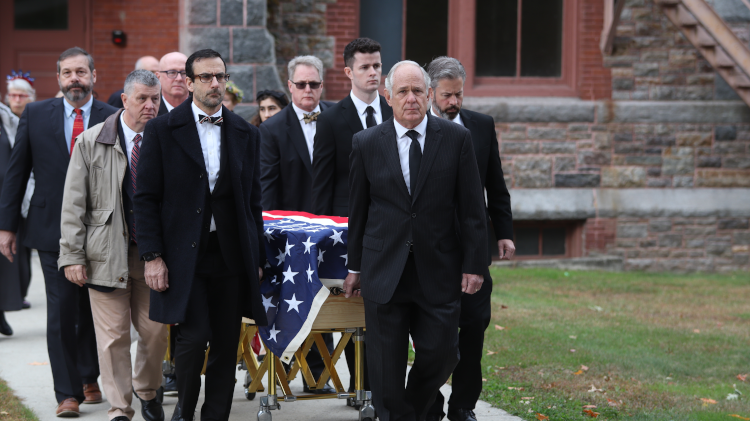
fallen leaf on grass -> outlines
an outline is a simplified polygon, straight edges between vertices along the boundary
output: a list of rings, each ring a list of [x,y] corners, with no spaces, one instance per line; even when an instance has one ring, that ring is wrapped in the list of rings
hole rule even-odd
[[[5,411],[0,411],[0,415],[9,415],[9,413]]]
[[[49,365],[49,363],[47,362],[32,362],[30,363],[27,364],[33,366],[38,366]]]
[[[589,306],[589,309],[599,312],[602,312],[603,310],[603,308],[599,306]]]
[[[693,332],[696,333],[700,333],[700,330],[698,329],[694,329]]]
[[[509,307],[505,305],[501,305],[501,309],[506,309]]]
[[[487,382],[487,379],[486,378],[482,378],[483,383],[484,382]]]
[[[608,405],[612,407],[616,407],[619,406],[619,403],[611,399],[607,398]]]
[[[734,417],[742,420],[749,421],[750,421],[750,418],[744,417],[737,414],[727,414],[731,417]]]
[[[522,397],[519,399],[524,400],[532,400],[535,398],[533,397]]]
[[[486,355],[488,356],[493,355],[498,353],[490,350],[488,350]]]
[[[705,404],[703,405],[713,404],[717,404],[717,401],[713,399],[707,398],[700,398],[700,400]]]
[[[739,398],[739,394],[735,393],[729,393],[726,398],[726,400],[738,400]]]
[[[595,385],[592,384],[591,387],[592,388],[587,391],[591,393],[596,392],[603,392],[603,389],[596,388]]]
[[[597,407],[597,405],[584,405],[583,408],[586,409],[596,409]]]
[[[515,390],[522,391],[525,389],[522,387],[508,387],[509,390]]]
[[[739,374],[735,377],[739,380],[745,382],[747,378],[747,375]]]
[[[570,349],[571,354],[572,353],[575,353],[577,351],[574,349]]]
[[[573,335],[570,335],[569,338],[573,339],[577,339],[577,336]]]
[[[590,368],[584,365],[581,365],[580,369],[584,371],[588,371],[589,369]]]
[[[587,415],[593,418],[597,418],[599,415],[599,413],[593,411],[588,409],[584,409],[583,412]]]
[[[580,375],[584,373],[584,371],[583,370],[579,370],[573,373],[575,375]]]
[[[505,330],[505,327],[501,326],[496,324],[495,326],[495,330]]]
[[[536,418],[540,421],[544,421],[549,420],[549,416],[544,415],[540,413],[536,413]]]

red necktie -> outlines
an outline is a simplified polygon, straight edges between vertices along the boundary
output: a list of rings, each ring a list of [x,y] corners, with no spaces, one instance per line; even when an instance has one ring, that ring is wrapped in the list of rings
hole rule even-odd
[[[84,131],[84,122],[82,112],[84,112],[80,109],[75,109],[74,111],[76,115],[73,126],[71,142],[70,151],[71,156],[72,154],[75,143],[75,139]]]
[[[133,194],[135,194],[136,190],[137,168],[138,161],[139,157],[139,151],[140,149],[139,144],[143,137],[137,133],[133,140],[134,144],[131,155],[131,164],[130,168]],[[136,241],[136,227],[135,218],[134,216],[131,237],[135,243]]]

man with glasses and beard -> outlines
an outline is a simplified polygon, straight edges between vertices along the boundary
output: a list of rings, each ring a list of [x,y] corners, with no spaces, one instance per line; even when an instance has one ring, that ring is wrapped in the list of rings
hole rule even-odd
[[[35,192],[31,200],[23,242],[25,246],[38,250],[46,285],[47,305],[47,342],[57,403],[56,416],[79,416],[79,403],[100,403],[102,399],[97,380],[99,373],[96,343],[88,290],[66,280],[63,270],[58,270],[61,212],[65,179],[69,162],[77,137],[86,129],[100,123],[118,110],[114,107],[94,99],[92,93],[96,77],[93,58],[83,49],[75,47],[62,52],[57,62],[57,79],[64,98],[55,98],[28,104],[21,117],[13,150],[0,197],[0,252],[12,262],[17,250],[16,232],[18,227],[22,202],[28,180],[33,166],[36,182]]]

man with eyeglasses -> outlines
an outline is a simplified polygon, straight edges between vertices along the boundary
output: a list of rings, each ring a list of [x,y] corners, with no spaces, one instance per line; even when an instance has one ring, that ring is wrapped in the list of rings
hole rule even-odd
[[[228,420],[235,384],[235,368],[238,337],[242,316],[254,319],[258,325],[267,325],[259,284],[265,260],[265,250],[261,245],[263,228],[259,174],[259,150],[260,138],[257,128],[222,106],[227,80],[226,65],[218,52],[207,49],[195,52],[186,61],[187,88],[194,95],[167,115],[147,122],[139,161],[134,199],[139,253],[145,262],[145,279],[151,290],[150,319],[165,324],[179,323],[175,356],[179,401],[171,419],[192,421],[198,401],[206,347],[210,345],[206,375],[205,401],[201,409],[201,420]]]
[[[187,57],[183,54],[179,52],[172,52],[163,56],[159,62],[159,70],[158,75],[162,89],[162,98],[158,114],[160,116],[168,113],[181,104],[188,98],[189,94],[186,82],[186,65]]]

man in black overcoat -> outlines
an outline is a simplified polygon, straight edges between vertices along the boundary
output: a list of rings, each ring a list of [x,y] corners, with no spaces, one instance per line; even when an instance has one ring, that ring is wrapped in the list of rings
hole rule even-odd
[[[252,318],[259,326],[267,323],[259,289],[265,257],[262,241],[263,225],[260,199],[259,134],[256,128],[222,106],[227,76],[225,62],[214,50],[200,50],[189,56],[186,65],[188,87],[193,94],[192,100],[184,102],[168,114],[158,117],[147,124],[140,156],[134,201],[141,258],[146,261],[145,272],[146,281],[153,290],[150,305],[150,318],[161,323],[180,323],[175,357],[180,403],[172,418],[192,421],[201,385],[201,374],[207,342],[211,347],[206,374],[205,401],[201,410],[202,420],[228,420],[234,387],[237,340],[242,316]]]
[[[350,273],[344,284],[346,296],[361,295],[364,300],[368,350],[367,359],[375,407],[380,420],[423,421],[441,386],[447,381],[459,360],[458,327],[462,293],[473,294],[481,289],[487,260],[487,241],[483,194],[470,132],[459,125],[427,115],[431,88],[428,74],[416,62],[402,61],[393,66],[386,79],[386,98],[393,109],[394,118],[356,134],[353,139],[350,161],[350,177],[348,251]],[[404,389],[408,342],[411,334],[417,350],[407,385]]]

